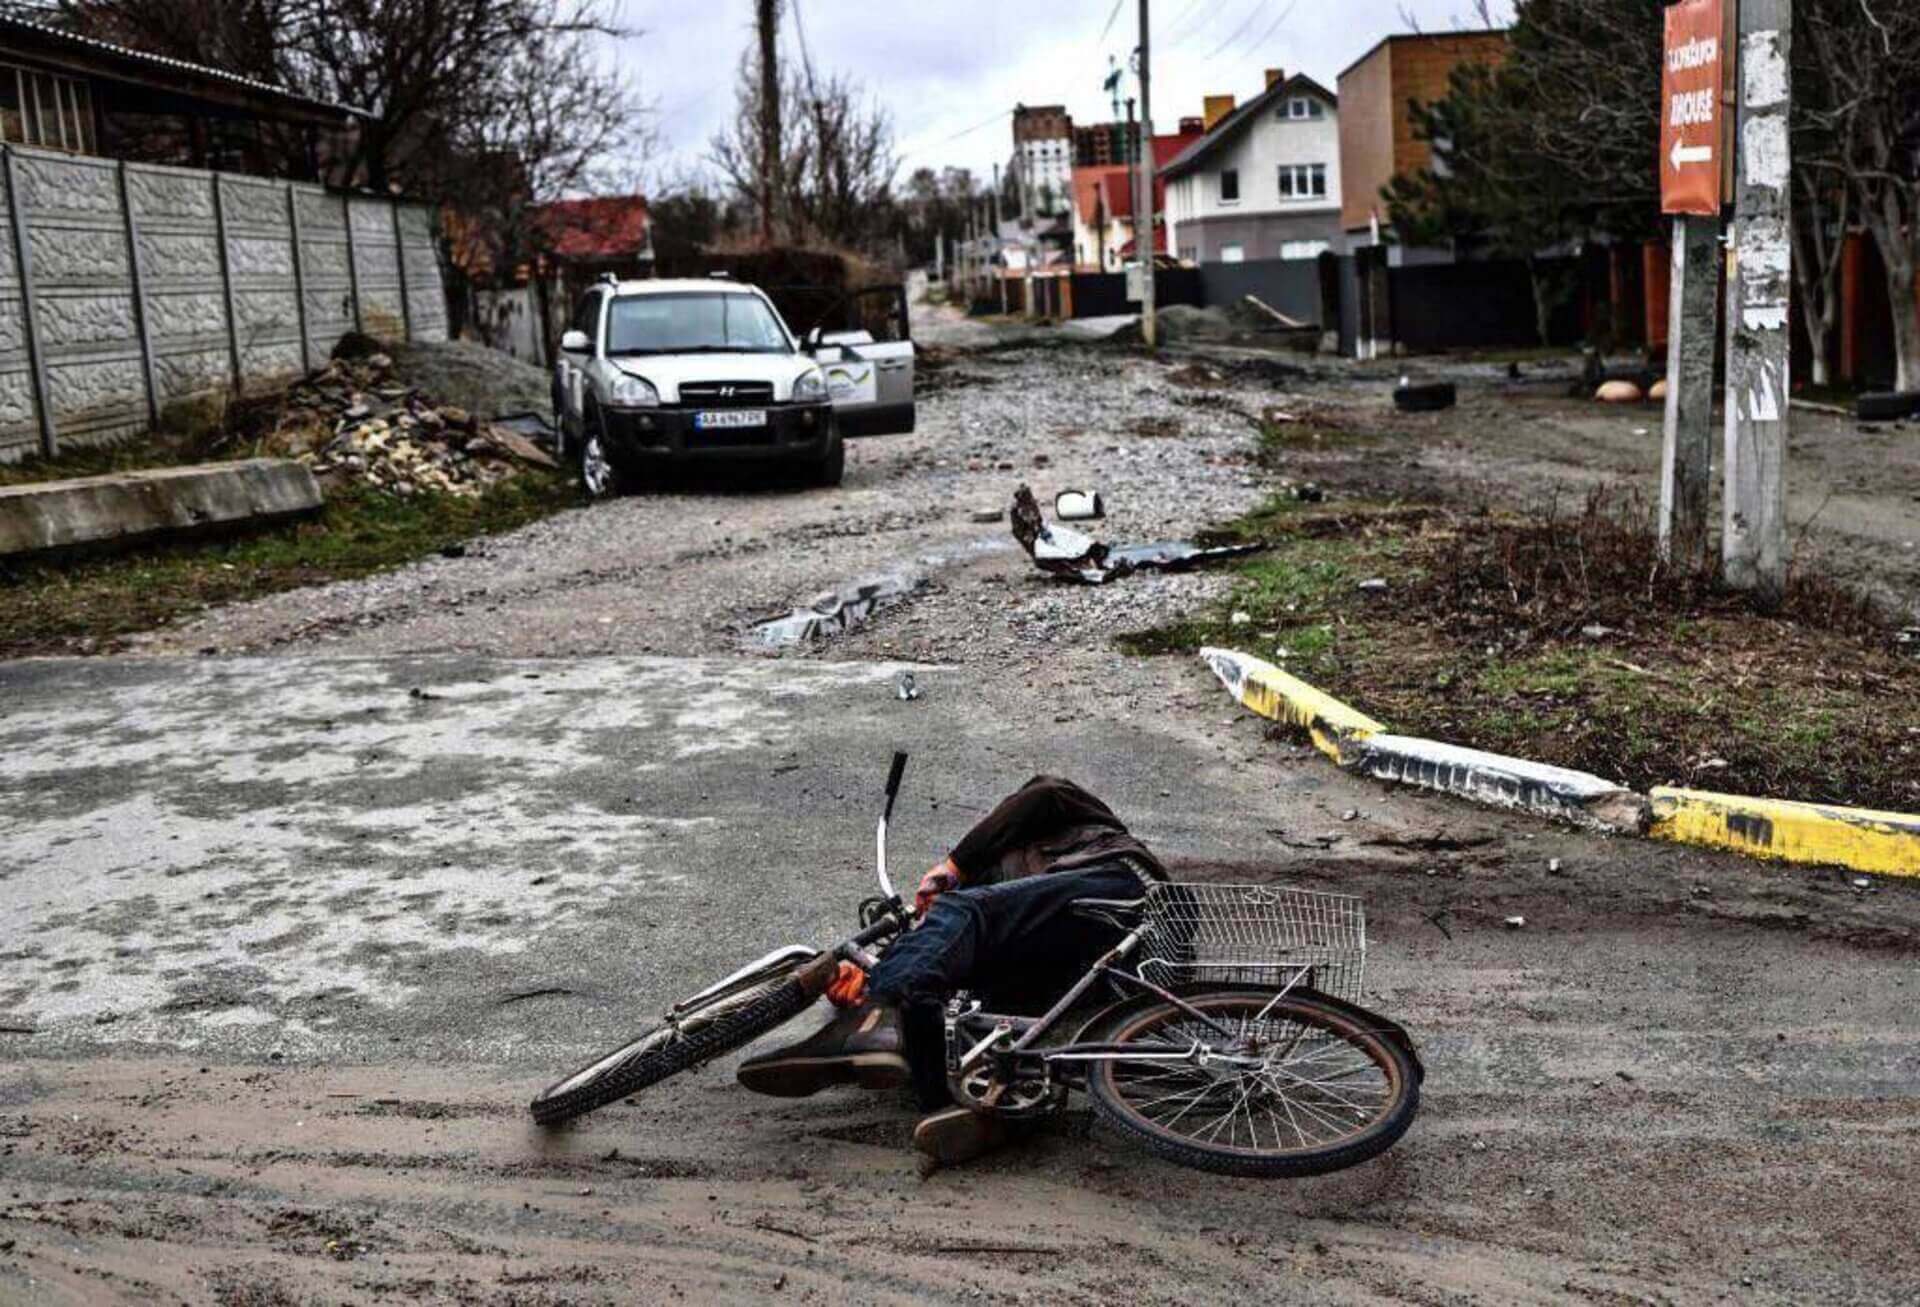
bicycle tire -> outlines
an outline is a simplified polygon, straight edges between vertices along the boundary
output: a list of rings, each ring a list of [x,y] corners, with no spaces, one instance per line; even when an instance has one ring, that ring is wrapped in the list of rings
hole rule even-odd
[[[815,999],[798,980],[784,976],[768,982],[758,995],[740,1003],[691,1032],[676,1031],[672,1026],[658,1027],[554,1083],[533,1099],[529,1108],[537,1123],[550,1126],[570,1120],[743,1046],[805,1011]]]
[[[1296,1178],[1346,1169],[1379,1155],[1405,1135],[1418,1109],[1421,1070],[1407,1048],[1358,1019],[1364,1012],[1291,994],[1274,1005],[1273,1012],[1318,1027],[1360,1051],[1387,1075],[1393,1099],[1362,1132],[1319,1148],[1265,1151],[1204,1142],[1168,1130],[1126,1100],[1116,1082],[1116,1062],[1095,1062],[1087,1073],[1087,1088],[1099,1116],[1154,1153],[1188,1167],[1213,1173],[1258,1178]],[[1142,1033],[1155,1020],[1180,1013],[1175,1005],[1151,997],[1117,1005],[1080,1035],[1081,1042],[1128,1043],[1127,1035]],[[1224,999],[1265,1003],[1273,993],[1240,986],[1189,990],[1182,999],[1202,1010]]]

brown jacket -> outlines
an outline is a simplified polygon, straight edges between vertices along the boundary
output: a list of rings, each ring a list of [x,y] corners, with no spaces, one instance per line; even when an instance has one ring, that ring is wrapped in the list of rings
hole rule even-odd
[[[1105,803],[1080,786],[1062,778],[1037,775],[994,808],[954,848],[950,856],[967,886],[993,884],[1054,872],[1076,870],[1124,856],[1136,861],[1144,873],[1161,881],[1169,878],[1161,862],[1124,825]]]

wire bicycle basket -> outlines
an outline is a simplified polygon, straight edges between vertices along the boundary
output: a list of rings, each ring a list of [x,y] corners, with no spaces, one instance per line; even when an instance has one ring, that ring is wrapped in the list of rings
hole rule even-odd
[[[1308,985],[1335,997],[1358,1004],[1363,986],[1366,944],[1363,900],[1353,896],[1274,886],[1226,885],[1157,882],[1148,887],[1139,970],[1142,977],[1160,984],[1200,980],[1277,986]]]

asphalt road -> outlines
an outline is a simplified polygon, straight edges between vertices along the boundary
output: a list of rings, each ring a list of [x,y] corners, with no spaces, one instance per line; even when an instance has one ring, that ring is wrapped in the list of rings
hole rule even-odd
[[[776,1288],[812,1300],[1313,1300],[1911,1301],[1920,1273],[1904,1215],[1907,1178],[1920,1159],[1920,1027],[1913,1021],[1920,900],[1905,890],[1583,835],[1355,783],[1230,713],[1127,715],[1090,695],[1045,728],[1020,729],[1030,688],[984,671],[919,667],[920,700],[897,700],[890,665],[717,659],[301,659],[21,662],[0,668],[0,811],[6,814],[0,917],[16,926],[0,959],[0,1299],[24,1301],[581,1301],[757,1298]],[[1077,1115],[1012,1154],[921,1180],[905,1147],[911,1105],[847,1092],[796,1104],[752,1099],[719,1067],[550,1137],[528,1127],[520,1104],[554,1073],[627,1036],[651,1009],[773,943],[830,938],[866,889],[874,797],[893,747],[915,753],[895,842],[902,871],[932,862],[987,799],[1039,768],[1071,772],[1103,792],[1187,877],[1301,883],[1362,893],[1371,913],[1370,1000],[1410,1025],[1431,1068],[1421,1120],[1385,1160],[1295,1185],[1221,1181],[1151,1161]],[[1203,671],[1145,664],[1203,693]]]

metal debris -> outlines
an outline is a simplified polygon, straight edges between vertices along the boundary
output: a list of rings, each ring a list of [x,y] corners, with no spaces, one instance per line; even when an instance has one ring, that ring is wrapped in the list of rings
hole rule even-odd
[[[762,648],[777,648],[821,640],[845,633],[862,625],[879,609],[911,595],[924,584],[924,577],[894,574],[858,582],[816,596],[807,606],[794,609],[790,614],[755,623],[748,642]]]
[[[902,701],[911,701],[919,698],[921,693],[917,686],[915,676],[911,670],[903,670],[897,675],[895,683],[895,691],[898,698]]]
[[[1058,494],[1055,501],[1056,517],[1063,521],[1092,520],[1104,518],[1105,512],[1104,502],[1099,491],[1066,490]]]
[[[1516,930],[1524,928],[1526,924],[1526,917],[1519,915],[1505,917],[1504,924],[1509,930]]]
[[[1023,484],[1016,489],[1011,516],[1012,533],[1043,571],[1097,585],[1143,570],[1179,571],[1216,560],[1244,556],[1265,548],[1260,543],[1206,548],[1187,542],[1164,542],[1115,548],[1074,529],[1046,521],[1029,487]]]

